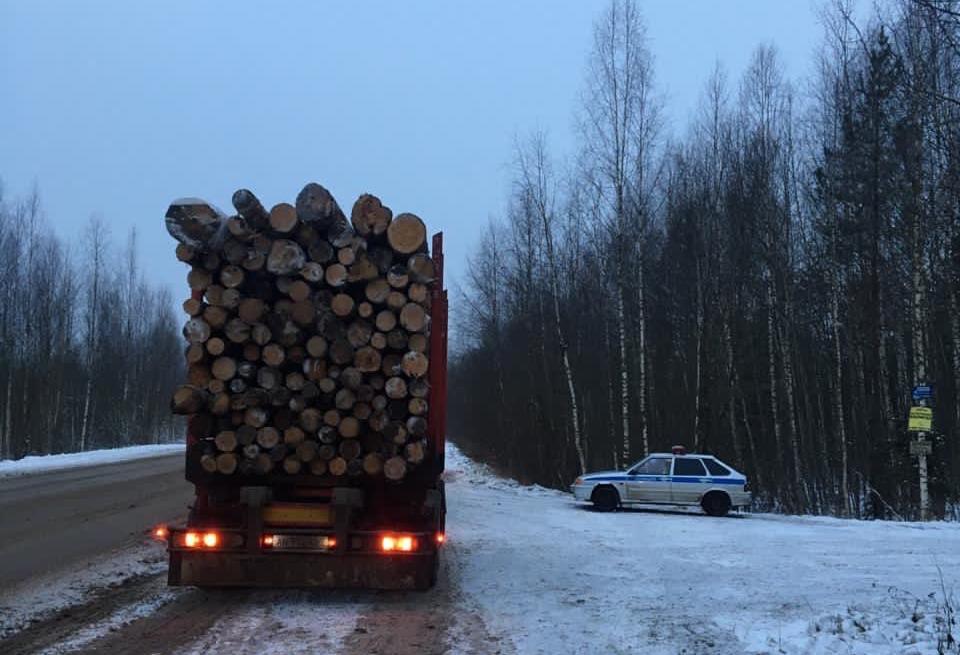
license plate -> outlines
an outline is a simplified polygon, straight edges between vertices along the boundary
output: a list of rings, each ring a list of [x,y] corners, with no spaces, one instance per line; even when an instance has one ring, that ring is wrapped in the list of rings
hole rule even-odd
[[[274,535],[273,550],[316,550],[321,551],[329,549],[331,538],[326,536],[310,535]]]

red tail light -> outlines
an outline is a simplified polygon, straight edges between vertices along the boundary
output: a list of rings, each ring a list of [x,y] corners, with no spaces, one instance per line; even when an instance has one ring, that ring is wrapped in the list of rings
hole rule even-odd
[[[202,532],[188,531],[180,535],[177,540],[182,547],[199,549],[201,548],[214,549],[221,546],[221,537],[219,533],[214,531]]]
[[[160,525],[153,529],[152,536],[153,538],[159,540],[166,540],[169,534],[169,533],[165,525]]]
[[[413,535],[391,534],[381,536],[380,543],[380,550],[383,552],[412,552],[417,550],[418,544],[417,540]]]

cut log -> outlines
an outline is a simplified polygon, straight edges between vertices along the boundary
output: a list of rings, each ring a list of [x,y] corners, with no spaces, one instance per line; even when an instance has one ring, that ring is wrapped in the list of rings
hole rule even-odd
[[[323,357],[327,351],[327,342],[322,336],[314,335],[307,340],[306,345],[306,349],[310,357],[319,358]]]
[[[384,206],[378,197],[368,194],[362,194],[354,204],[351,213],[351,222],[355,231],[362,236],[379,236],[386,232],[392,220],[392,212],[389,207]]]
[[[231,264],[223,268],[220,273],[220,281],[223,286],[227,288],[234,288],[238,287],[243,283],[245,275],[244,269],[238,266]]]
[[[236,433],[236,437],[239,444],[243,446],[248,446],[255,443],[257,432],[257,428],[244,424],[237,428]]]
[[[407,386],[405,380],[400,377],[392,377],[386,381],[385,390],[387,397],[395,400],[404,399],[407,395]]]
[[[278,430],[271,426],[265,426],[258,430],[256,438],[256,443],[262,448],[266,450],[272,449],[280,443],[280,434]]]
[[[291,299],[296,303],[305,301],[310,297],[311,291],[309,284],[303,280],[295,280],[291,283],[287,292]]]
[[[328,266],[325,272],[325,282],[331,287],[340,287],[347,283],[348,277],[348,273],[346,267],[339,263],[335,263]]]
[[[404,355],[400,366],[406,375],[417,378],[422,377],[427,374],[428,366],[428,358],[422,353],[414,351],[409,351]]]
[[[201,250],[207,247],[216,245],[226,218],[217,208],[199,198],[182,198],[174,201],[168,208],[165,218],[167,230],[177,241]]]
[[[314,304],[309,300],[304,300],[299,302],[295,302],[290,311],[290,315],[294,322],[301,326],[306,327],[311,326],[316,316],[316,309]]]
[[[343,369],[341,372],[338,380],[341,386],[348,389],[355,390],[363,383],[363,375],[360,369],[351,366]]]
[[[368,301],[374,304],[381,304],[385,303],[390,292],[391,288],[385,279],[381,278],[377,278],[368,282],[365,288],[365,296]]]
[[[212,337],[205,342],[205,346],[208,353],[213,356],[217,356],[222,355],[226,347],[225,341],[218,337]]]
[[[428,410],[428,403],[424,398],[414,397],[408,401],[408,410],[410,414],[417,416],[422,416],[426,414]]]
[[[312,462],[317,457],[318,447],[317,443],[313,441],[303,441],[296,445],[296,455],[299,460],[306,463]]]
[[[261,428],[265,426],[269,418],[269,414],[266,409],[259,407],[251,407],[244,412],[244,422],[245,424],[255,428]]]
[[[293,391],[301,391],[306,383],[306,379],[302,373],[295,371],[286,374],[285,380],[285,386]]]
[[[400,366],[402,359],[400,355],[392,353],[383,357],[383,360],[381,368],[381,372],[388,377],[392,376],[396,376],[402,373],[402,370]]]
[[[183,330],[183,334],[189,343],[203,343],[210,338],[211,332],[211,328],[207,322],[200,318],[192,318],[185,323]]]
[[[403,457],[395,456],[384,462],[383,468],[383,472],[386,478],[393,481],[397,481],[401,480],[405,477],[407,470],[407,462]]]
[[[383,430],[389,423],[389,419],[386,413],[382,411],[378,411],[373,413],[368,421],[368,424],[371,430],[379,432]]]
[[[196,364],[202,362],[205,358],[205,352],[204,345],[200,344],[192,344],[187,348],[185,357],[188,364]]]
[[[368,420],[372,413],[372,408],[367,402],[359,402],[354,405],[352,413],[355,418],[360,421],[364,421]]]
[[[421,441],[407,443],[404,450],[407,461],[415,465],[420,463],[424,460],[426,451],[424,443]]]
[[[263,346],[267,345],[271,340],[273,335],[271,330],[265,323],[255,323],[251,325],[250,332],[250,337],[256,345]]]
[[[435,269],[433,259],[425,253],[418,253],[413,255],[408,259],[407,266],[411,281],[422,284],[430,284],[435,278]]]
[[[395,265],[390,268],[386,279],[390,287],[398,290],[402,290],[406,288],[409,282],[409,275],[406,267],[402,265]]]
[[[311,261],[320,264],[326,264],[332,260],[334,256],[334,249],[327,240],[319,239],[308,245],[308,253]]]
[[[237,361],[231,357],[218,357],[213,363],[211,368],[213,376],[218,380],[227,381],[231,379],[236,375],[237,369]]]
[[[267,271],[276,275],[291,275],[299,272],[306,263],[306,257],[299,245],[292,241],[284,239],[274,241],[267,257],[266,266]]]
[[[292,232],[297,228],[298,220],[296,209],[291,205],[287,203],[279,203],[270,210],[269,219],[270,227],[276,232],[283,234],[287,234]]]
[[[319,409],[313,408],[309,408],[300,413],[299,420],[299,425],[307,434],[316,434],[321,426],[323,418],[323,414]]]
[[[328,357],[335,364],[343,366],[353,362],[354,350],[346,338],[341,337],[337,339],[330,345]]]
[[[339,390],[336,394],[335,399],[335,405],[337,409],[344,411],[351,410],[356,401],[356,397],[353,391],[344,388]]]
[[[427,316],[422,306],[416,303],[411,302],[406,304],[400,312],[400,323],[404,328],[410,332],[422,332],[426,329],[427,323]]]
[[[408,384],[408,391],[411,396],[419,398],[426,398],[429,394],[429,383],[423,378],[410,380]]]
[[[286,360],[286,354],[283,347],[276,343],[270,343],[262,348],[262,359],[267,366],[274,367],[279,367]]]
[[[257,457],[254,466],[255,473],[261,475],[265,475],[273,469],[273,461],[269,454],[265,453],[260,453]]]
[[[240,319],[236,318],[228,321],[224,329],[224,333],[230,342],[240,344],[249,340],[251,335],[251,329],[249,325]]]
[[[362,318],[369,318],[373,316],[374,310],[373,305],[367,301],[363,301],[358,304],[357,309],[358,315]]]
[[[387,335],[387,344],[390,349],[400,351],[404,351],[408,349],[409,334],[403,329],[398,328],[390,331]]]
[[[240,301],[237,311],[240,319],[246,323],[253,325],[260,321],[265,311],[265,304],[260,298],[246,298]]]
[[[313,261],[308,261],[303,267],[300,272],[301,277],[305,280],[312,283],[321,283],[324,279],[324,269],[322,265]]]
[[[223,286],[211,284],[204,291],[204,298],[208,304],[216,306],[222,306],[223,304],[222,297],[225,290]]]
[[[329,394],[333,393],[336,389],[336,383],[331,377],[326,377],[316,382],[320,392],[324,394]]]
[[[381,311],[376,315],[375,324],[377,329],[381,332],[387,333],[396,327],[397,321],[396,314],[392,311],[386,309]]]
[[[220,306],[225,309],[234,309],[238,307],[241,298],[239,289],[235,288],[225,289],[221,296]]]
[[[260,453],[260,449],[258,445],[254,443],[250,443],[242,447],[242,451],[244,458],[254,460]]]
[[[368,373],[378,371],[381,365],[381,356],[379,351],[371,346],[365,346],[356,351],[354,357],[354,366],[361,371]]]
[[[423,306],[427,306],[429,299],[429,292],[427,286],[421,283],[412,283],[407,290],[408,297],[411,301],[419,304]]]
[[[338,410],[334,409],[330,409],[323,413],[323,422],[326,426],[334,428],[338,426],[341,419],[341,416]]]
[[[300,220],[307,224],[312,224],[322,231],[333,231],[336,227],[338,232],[347,226],[346,218],[333,196],[327,189],[316,183],[309,183],[299,193],[296,200],[296,212]]]
[[[341,318],[345,318],[351,315],[354,309],[355,302],[351,296],[345,293],[338,293],[333,298],[331,302],[331,309],[335,315]]]
[[[339,454],[345,459],[349,461],[358,458],[362,453],[362,447],[359,441],[355,439],[344,439],[339,446]]]
[[[221,431],[216,436],[214,440],[216,447],[221,451],[226,452],[230,452],[235,450],[238,444],[236,434],[234,431]]]
[[[426,249],[426,228],[422,220],[414,214],[408,213],[403,213],[396,216],[387,229],[387,240],[391,247],[397,252],[404,255],[411,255]]]
[[[253,272],[262,270],[265,266],[267,257],[266,254],[251,250],[247,254],[241,265],[245,270]]]
[[[190,263],[198,257],[198,250],[196,247],[183,243],[177,243],[175,254],[178,260],[185,263]]]
[[[427,423],[425,419],[419,416],[409,417],[406,423],[406,427],[408,432],[415,437],[422,437],[426,436],[427,430]]]
[[[228,218],[226,222],[226,227],[234,242],[241,243],[249,241],[254,237],[256,233],[252,228],[247,220],[238,215]]]
[[[408,298],[406,294],[399,291],[391,291],[387,298],[387,307],[395,312],[401,310],[408,302]]]
[[[202,302],[204,301],[194,298],[190,298],[185,300],[182,305],[184,312],[193,317],[200,316],[207,306]]]
[[[312,460],[309,464],[311,474],[318,476],[326,475],[328,471],[327,461],[318,457]]]
[[[388,247],[368,247],[366,253],[369,260],[377,269],[379,275],[385,277],[394,263],[394,252]]]
[[[352,416],[345,416],[340,422],[338,426],[338,431],[341,436],[348,439],[354,438],[358,436],[360,429],[360,424],[359,420]],[[360,454],[359,452],[352,456],[355,457]]]
[[[377,278],[381,274],[376,265],[365,255],[357,257],[356,261],[349,267],[348,272],[347,281],[353,283],[372,280]]]
[[[409,350],[422,353],[426,353],[428,346],[428,340],[425,334],[421,333],[416,333],[409,336],[407,346]]]
[[[361,348],[367,345],[371,338],[373,331],[372,326],[367,321],[357,320],[351,323],[347,330],[347,339],[351,346],[355,348]]]
[[[337,261],[341,264],[348,267],[354,263],[356,259],[356,251],[351,247],[347,246],[339,249],[337,253]]]
[[[224,307],[209,306],[204,309],[203,318],[213,330],[222,329],[229,316],[228,312]]]
[[[175,390],[172,400],[172,409],[173,413],[183,415],[194,414],[200,411],[205,407],[207,399],[207,394],[201,389],[192,385],[182,385]]]
[[[376,476],[381,474],[383,470],[383,459],[381,455],[377,453],[371,452],[363,457],[363,469],[366,474],[370,476]]]
[[[247,246],[234,238],[230,238],[225,241],[223,248],[223,254],[224,258],[229,264],[239,266],[246,260],[249,250]]]
[[[246,189],[239,189],[232,195],[232,203],[238,214],[243,217],[250,227],[255,230],[263,230],[269,225],[269,217],[264,207],[256,196],[250,191]]]
[[[402,445],[406,443],[408,433],[404,424],[398,421],[394,421],[387,424],[382,430],[383,437],[395,444]]]
[[[330,474],[334,476],[341,476],[345,474],[347,470],[347,461],[343,458],[338,456],[331,459],[328,463],[328,469]]]
[[[216,469],[220,474],[229,475],[233,474],[237,470],[238,459],[236,455],[232,453],[222,453],[216,456]]]
[[[241,378],[234,378],[229,381],[228,387],[231,394],[241,394],[245,392],[248,386],[246,381]]]
[[[295,446],[304,441],[306,434],[299,426],[289,426],[283,430],[283,443],[290,445]]]
[[[386,348],[388,344],[388,340],[386,335],[381,332],[376,332],[371,335],[370,340],[370,345],[378,350],[382,350]]]

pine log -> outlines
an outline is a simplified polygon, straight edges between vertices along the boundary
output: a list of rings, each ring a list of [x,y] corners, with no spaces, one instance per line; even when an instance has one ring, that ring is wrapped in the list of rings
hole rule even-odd
[[[236,435],[238,443],[245,447],[255,443],[257,428],[244,424],[237,428]]]
[[[208,304],[218,306],[223,306],[223,302],[222,297],[225,290],[221,285],[211,284],[204,291],[204,298]]]
[[[226,218],[217,208],[198,198],[182,198],[176,200],[169,206],[165,217],[165,221],[168,232],[178,241],[198,249],[216,245]]]
[[[373,316],[374,310],[373,305],[367,301],[363,301],[358,304],[357,309],[358,315],[362,318],[369,318]]]
[[[368,344],[373,333],[373,328],[369,322],[361,320],[354,320],[349,326],[347,330],[347,339],[351,346],[355,348],[362,348]]]
[[[244,412],[244,423],[255,428],[262,428],[267,422],[269,418],[268,412],[263,407],[251,407]]]
[[[408,297],[411,301],[419,304],[425,306],[428,304],[429,298],[429,292],[427,286],[418,282],[419,283],[414,283],[409,286],[407,292]]]
[[[228,288],[230,289],[225,289],[221,295],[220,307],[227,309],[234,309],[238,307],[241,298],[239,289],[235,288]]]
[[[205,350],[203,344],[191,344],[186,351],[185,357],[188,364],[196,364],[202,362],[205,358]]]
[[[352,416],[345,416],[340,422],[338,426],[338,431],[341,436],[348,439],[357,437],[360,430],[360,424],[359,420]],[[355,457],[360,454],[359,452],[352,456]]]
[[[424,398],[414,397],[408,401],[408,410],[410,414],[417,416],[422,416],[426,414],[428,410],[428,403]]]
[[[429,394],[429,385],[425,378],[418,379],[410,380],[408,384],[408,391],[411,396],[419,398],[426,398]]]
[[[427,374],[428,367],[428,358],[422,353],[415,351],[409,351],[403,357],[401,365],[402,370],[410,377],[420,378]]]
[[[359,402],[354,405],[352,412],[354,417],[360,421],[366,421],[372,415],[372,409],[369,403],[363,402]]]
[[[313,441],[303,441],[296,445],[296,455],[299,460],[306,463],[312,462],[317,457],[318,449],[317,443]]]
[[[349,295],[345,293],[338,293],[332,299],[330,307],[334,314],[342,319],[351,315],[354,309],[355,303],[354,299]]]
[[[207,394],[201,389],[192,385],[182,385],[175,390],[172,400],[172,409],[173,413],[182,415],[191,414],[195,414],[203,409],[206,404],[207,398]]]
[[[227,381],[231,379],[236,375],[237,369],[237,361],[231,357],[219,357],[212,363],[212,374],[217,380]]]
[[[294,280],[291,284],[287,292],[290,297],[295,303],[307,300],[310,296],[311,292],[311,288],[308,283],[303,280]]]
[[[246,323],[253,325],[261,319],[265,311],[265,304],[260,298],[246,298],[240,301],[237,311],[240,319]]]
[[[236,432],[227,430],[229,431],[222,431],[217,434],[214,440],[216,446],[220,451],[227,452],[235,451],[238,443],[237,441]]]
[[[272,449],[280,443],[280,434],[278,430],[271,426],[264,426],[257,431],[256,442],[259,446],[265,450],[269,450]]]
[[[381,332],[376,332],[371,335],[370,340],[370,345],[378,350],[382,350],[386,348],[388,344],[388,340],[386,335]]]
[[[388,398],[396,400],[403,399],[407,396],[407,386],[405,380],[400,377],[392,377],[386,381],[385,391]]]
[[[391,353],[383,357],[383,362],[381,368],[381,372],[388,377],[398,375],[403,371],[400,367],[402,359],[400,355],[393,353]]]
[[[428,340],[426,335],[422,333],[416,333],[409,336],[407,346],[409,350],[421,353],[426,353],[428,346]]]
[[[363,469],[366,474],[370,476],[376,476],[381,474],[383,470],[383,459],[381,455],[377,453],[371,452],[364,456],[363,461]]]
[[[310,357],[319,358],[323,357],[327,351],[327,342],[322,336],[314,335],[307,340],[306,345],[306,349]]]
[[[283,347],[276,343],[270,343],[263,347],[262,352],[262,359],[267,366],[274,367],[278,367],[285,361],[286,355]]]
[[[286,473],[292,475],[299,473],[302,467],[302,463],[300,459],[296,457],[291,456],[285,458],[283,461],[283,467]]]
[[[229,264],[239,266],[246,260],[250,249],[243,243],[235,238],[229,238],[225,240],[223,247],[223,257]]]
[[[371,401],[371,405],[374,411],[381,411],[385,410],[388,404],[389,400],[386,396],[381,394],[377,394]]]
[[[294,322],[301,326],[306,327],[311,326],[317,313],[315,306],[310,300],[302,300],[293,304],[290,313]]]
[[[306,257],[300,246],[293,241],[282,239],[273,242],[265,264],[267,271],[276,275],[291,275],[300,271],[306,263]]]
[[[189,343],[203,343],[211,336],[211,328],[207,322],[200,318],[192,318],[185,323],[183,330],[183,334]]]
[[[387,240],[391,247],[397,252],[404,255],[410,255],[426,249],[426,228],[422,220],[414,214],[408,213],[403,213],[396,216],[387,229]]]
[[[388,480],[399,481],[405,477],[407,470],[407,463],[405,459],[396,455],[384,462],[383,469],[383,473]]]
[[[261,271],[265,266],[267,258],[266,254],[251,250],[247,254],[241,265],[244,269],[252,272]]]
[[[330,345],[328,357],[333,363],[341,366],[346,365],[352,362],[354,354],[354,350],[347,339],[342,337],[337,339]]]
[[[377,329],[381,332],[387,333],[396,327],[397,321],[396,314],[392,311],[386,309],[381,311],[376,315],[375,324]]]
[[[247,389],[247,382],[241,378],[234,378],[229,381],[228,387],[231,394],[240,394],[244,393]]]
[[[308,253],[311,261],[320,264],[326,264],[332,260],[334,256],[334,249],[327,240],[319,239],[308,245]]]
[[[210,393],[214,394],[218,394],[224,392],[226,388],[225,382],[217,379],[211,378],[207,383],[206,388]]]
[[[200,316],[206,307],[202,300],[191,297],[183,302],[183,308],[184,312],[193,317]]]
[[[333,393],[336,389],[336,383],[331,377],[326,377],[316,382],[320,392],[324,394],[328,394]]]
[[[371,430],[379,432],[383,430],[389,423],[389,418],[384,411],[375,411],[368,420],[368,424]]]
[[[238,287],[243,283],[245,274],[244,269],[236,265],[230,264],[222,269],[220,273],[220,281],[223,286],[227,288],[234,288]]]
[[[347,227],[346,217],[330,192],[322,186],[316,183],[309,183],[299,193],[296,200],[296,212],[300,220],[307,224],[312,224],[322,231],[329,231],[338,233]]]
[[[223,332],[232,343],[240,344],[249,340],[251,335],[251,329],[249,325],[240,319],[236,318],[228,321]]]
[[[340,477],[345,474],[347,470],[347,461],[343,458],[338,456],[331,459],[328,463],[328,469],[331,475]]]
[[[254,466],[255,473],[262,475],[269,473],[273,468],[274,464],[272,459],[268,453],[260,453],[257,457]]]
[[[212,337],[205,342],[206,349],[209,354],[216,357],[222,354],[226,347],[225,341],[218,337]]]
[[[407,262],[407,270],[409,271],[410,279],[414,282],[422,284],[430,284],[435,278],[435,269],[433,260],[427,253],[418,253],[411,256]]]
[[[310,470],[311,474],[318,476],[322,476],[327,474],[328,470],[327,461],[318,457],[309,462]]]
[[[324,269],[322,265],[313,261],[308,261],[300,271],[300,276],[308,282],[315,283],[321,283],[324,279]]]
[[[237,215],[227,219],[226,224],[227,229],[231,236],[233,241],[239,243],[250,241],[254,236],[256,232],[253,230],[248,221],[241,216]]]
[[[228,312],[225,308],[216,306],[209,306],[205,308],[202,317],[213,330],[222,329],[229,316]]]
[[[379,351],[371,346],[366,346],[356,350],[354,358],[354,366],[362,372],[373,372],[378,371],[381,365],[381,356]]]
[[[383,437],[395,444],[401,445],[406,443],[408,432],[404,424],[398,421],[392,421],[385,426],[382,430]]]
[[[351,213],[351,222],[355,231],[362,236],[379,236],[386,232],[392,220],[392,212],[389,207],[384,206],[378,197],[368,194],[362,194],[354,204]]]
[[[387,335],[387,343],[388,347],[394,350],[401,351],[407,350],[408,347],[409,335],[405,330],[399,328],[390,331]]]
[[[200,460],[200,464],[204,471],[208,473],[212,474],[217,472],[217,465],[216,458],[213,454],[206,453],[201,456]]]
[[[374,304],[381,304],[385,303],[390,292],[391,288],[387,281],[383,278],[377,278],[367,283],[365,290],[365,296],[368,301]]]
[[[270,210],[269,217],[270,227],[276,232],[283,234],[288,234],[292,232],[297,228],[298,220],[296,209],[291,205],[287,203],[279,203]]]
[[[410,332],[422,332],[426,329],[427,323],[427,316],[422,306],[416,303],[412,302],[406,304],[400,312],[400,323],[404,328]]]
[[[325,275],[325,282],[331,287],[340,287],[347,283],[348,277],[347,268],[338,262],[330,265],[326,268]]]
[[[347,281],[353,283],[372,280],[377,278],[380,274],[378,267],[365,254],[357,256],[356,261],[349,267],[348,272]]]
[[[341,442],[338,449],[341,456],[345,459],[349,461],[359,457],[362,453],[362,447],[359,441],[351,438],[350,439],[346,439]]]
[[[237,212],[247,223],[254,230],[265,230],[269,223],[269,217],[264,207],[256,196],[250,191],[246,189],[239,189],[232,195],[232,203]]]
[[[260,452],[260,449],[258,445],[254,443],[250,443],[243,446],[242,451],[244,458],[251,459],[256,459]]]
[[[394,289],[401,290],[405,289],[409,282],[409,275],[406,267],[402,265],[395,265],[390,268],[386,279],[390,287]]]
[[[191,263],[198,255],[198,249],[185,243],[178,243],[176,247],[175,253],[178,260],[185,263]]]
[[[212,273],[216,271],[221,266],[221,258],[217,250],[206,250],[201,257],[201,265],[206,269]]]
[[[427,421],[423,418],[418,416],[414,416],[407,419],[406,425],[407,431],[412,435],[416,437],[422,437],[426,436],[427,430]]]
[[[391,291],[387,298],[387,307],[395,312],[400,310],[409,302],[406,294],[399,291]]]
[[[424,443],[421,441],[407,443],[404,450],[407,461],[415,465],[420,463],[424,460],[426,451]]]
[[[307,434],[315,434],[321,426],[323,418],[323,414],[319,409],[313,408],[309,408],[300,413],[299,420],[299,425]]]
[[[264,346],[270,343],[273,335],[271,330],[265,323],[252,323],[250,330],[250,336],[255,344],[260,346]]]
[[[342,370],[338,379],[339,384],[343,387],[348,389],[355,390],[363,383],[363,375],[360,369],[350,365]]]
[[[351,410],[356,401],[356,395],[349,389],[344,388],[339,390],[336,394],[335,399],[335,404],[336,408],[342,411],[346,411]]]
[[[352,247],[346,246],[340,248],[337,253],[337,261],[341,264],[348,267],[356,261],[356,252]]]
[[[302,365],[303,374],[311,381],[321,381],[326,378],[328,370],[325,360],[317,358],[305,359]]]

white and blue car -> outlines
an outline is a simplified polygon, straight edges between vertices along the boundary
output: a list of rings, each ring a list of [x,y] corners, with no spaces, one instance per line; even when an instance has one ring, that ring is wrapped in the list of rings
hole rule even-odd
[[[653,453],[625,471],[609,471],[586,474],[578,478],[570,487],[577,501],[590,502],[600,511],[611,511],[623,506],[644,505],[699,506],[710,516],[724,516],[733,508],[747,508],[751,501],[751,494],[747,489],[747,477],[711,455],[687,454],[683,447],[675,447],[672,453]]]

